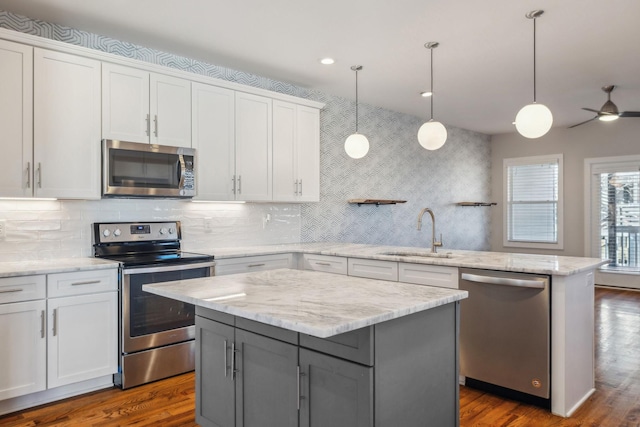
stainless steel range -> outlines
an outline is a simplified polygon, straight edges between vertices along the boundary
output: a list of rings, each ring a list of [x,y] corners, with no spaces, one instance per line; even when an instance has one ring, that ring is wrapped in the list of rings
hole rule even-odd
[[[170,222],[127,222],[95,223],[93,232],[94,256],[120,262],[120,338],[119,345],[121,353],[119,371],[115,376],[114,383],[124,389],[193,370],[195,366],[195,329],[194,325],[195,311],[193,305],[150,294],[142,291],[142,285],[161,282],[211,276],[214,272],[213,256],[184,252],[180,249],[181,231],[180,221]]]

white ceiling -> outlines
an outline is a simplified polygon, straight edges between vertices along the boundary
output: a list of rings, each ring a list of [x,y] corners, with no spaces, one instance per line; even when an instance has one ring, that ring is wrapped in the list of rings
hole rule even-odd
[[[0,9],[227,67],[252,73],[350,99],[355,99],[353,64],[364,66],[358,76],[360,102],[422,117],[429,118],[429,101],[417,95],[429,87],[428,50],[424,48],[424,42],[437,41],[441,44],[434,52],[434,118],[446,124],[488,134],[514,132],[513,121],[518,110],[533,100],[533,22],[524,15],[535,8],[546,11],[537,21],[537,100],[550,108],[554,116],[554,127],[567,127],[594,116],[580,107],[600,108],[606,99],[600,87],[611,84],[617,85],[612,98],[621,111],[640,111],[640,0],[246,0],[0,0]],[[318,60],[326,55],[337,59],[333,66],[321,66]],[[594,121],[584,126],[616,125]]]

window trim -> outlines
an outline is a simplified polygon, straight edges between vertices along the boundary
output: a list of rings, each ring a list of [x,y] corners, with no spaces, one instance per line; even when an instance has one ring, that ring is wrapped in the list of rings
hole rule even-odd
[[[513,158],[507,158],[503,159],[503,247],[513,247],[537,249],[543,249],[564,250],[564,210],[563,206],[564,202],[563,177],[563,154],[548,155]],[[510,219],[509,215],[508,192],[508,168],[514,166],[528,165],[558,162],[558,190],[557,213],[557,242],[553,243],[518,241],[512,241],[508,240]]]

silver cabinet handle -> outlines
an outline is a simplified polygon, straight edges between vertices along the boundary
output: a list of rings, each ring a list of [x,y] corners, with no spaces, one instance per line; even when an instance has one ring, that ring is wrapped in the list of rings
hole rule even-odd
[[[12,293],[21,292],[24,290],[22,289],[8,289],[4,290],[0,290],[0,294],[8,293]]]
[[[91,280],[93,281],[89,281],[77,282],[71,283],[71,286],[79,286],[86,285],[97,284],[101,282],[100,280]]]
[[[298,180],[295,180],[294,186],[295,186],[294,194],[297,195],[298,195]]]
[[[28,162],[26,171],[27,177],[26,187],[29,188],[31,187],[31,169],[30,162]]]
[[[301,383],[302,381],[302,377],[306,375],[303,371],[302,373],[300,366],[298,364],[297,369],[297,409],[300,410],[301,404],[301,400],[304,400],[305,398],[306,397],[302,395],[302,387]]]
[[[241,175],[239,175],[238,178],[238,194],[241,194]]]
[[[314,264],[322,266],[331,266],[331,264],[330,263],[322,262],[317,262]]]
[[[299,195],[302,196],[303,194],[303,182],[301,178],[299,181],[300,190],[299,188]]]
[[[45,312],[43,309],[41,312],[41,331],[40,329],[41,334],[41,338],[45,338]]]
[[[236,368],[236,354],[238,351],[235,346],[235,342],[233,342],[231,346],[231,368],[232,378],[234,379],[236,378],[236,374],[238,371]]]
[[[263,263],[258,263],[260,264],[250,264],[247,266],[248,268],[257,267],[265,266],[267,264]]]
[[[235,196],[236,193],[236,177],[237,176],[233,175],[232,180],[232,191]]]
[[[154,126],[155,136],[158,137],[158,116],[156,115],[154,115]]]
[[[531,280],[510,278],[487,276],[465,273],[461,275],[461,279],[468,281],[489,284],[503,285],[510,286],[532,288],[543,289],[546,285],[546,279]]]
[[[57,334],[57,309],[54,309],[53,312],[53,326],[52,328],[53,336],[56,336]]]
[[[146,131],[145,131],[147,136],[150,136],[150,114],[147,114],[146,117]]]
[[[227,372],[228,364],[227,356],[228,344],[227,340],[224,340],[224,376],[226,377],[228,376]]]
[[[42,179],[41,168],[41,164],[39,161],[37,169],[38,180],[37,181],[38,188],[41,188],[42,186]]]

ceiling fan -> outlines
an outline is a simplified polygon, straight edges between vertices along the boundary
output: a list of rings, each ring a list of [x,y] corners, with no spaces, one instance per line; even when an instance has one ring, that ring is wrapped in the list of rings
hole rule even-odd
[[[595,112],[596,116],[588,120],[569,127],[569,128],[573,128],[589,122],[596,119],[603,121],[612,121],[617,119],[620,117],[640,117],[640,112],[636,111],[627,111],[619,112],[618,108],[611,100],[611,93],[616,86],[615,85],[603,86],[602,89],[607,95],[607,100],[600,110],[597,110],[589,108],[582,108],[583,110]]]

